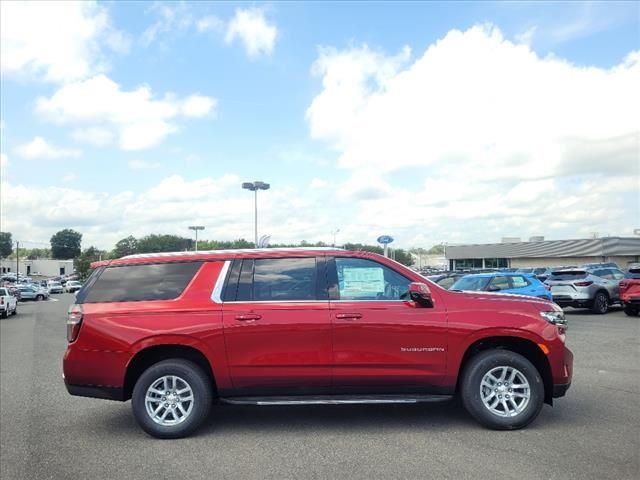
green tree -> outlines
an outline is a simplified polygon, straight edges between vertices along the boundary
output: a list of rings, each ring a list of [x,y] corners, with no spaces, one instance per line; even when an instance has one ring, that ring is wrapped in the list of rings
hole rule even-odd
[[[437,254],[439,255],[444,254],[444,244],[439,244],[432,246],[428,251],[429,254],[433,254],[433,255]]]
[[[193,245],[193,241],[190,239],[174,235],[166,235],[150,234],[137,240],[137,253],[151,253],[166,252],[183,251],[191,249]]]
[[[85,250],[75,259],[74,263],[75,271],[83,278],[87,277],[91,269],[90,265],[94,262],[98,261],[102,258],[106,258],[106,251],[99,250],[95,247],[91,246]]]
[[[63,229],[52,236],[50,240],[51,246],[51,254],[54,259],[71,259],[80,255],[81,251],[81,246],[82,234],[71,229]]]
[[[125,256],[134,254],[138,253],[138,240],[131,235],[127,237],[122,239],[116,243],[114,250],[110,254],[111,258],[120,258]]]
[[[51,256],[51,250],[46,248],[34,248],[29,251],[29,252],[25,254],[28,259],[33,260],[43,258],[50,258]]]
[[[0,258],[5,258],[10,256],[13,250],[13,246],[12,235],[10,232],[0,232]]]
[[[253,248],[254,246],[253,242],[250,242],[242,238],[235,240],[229,241],[207,240],[198,240],[198,250],[210,250],[233,249],[240,249]]]

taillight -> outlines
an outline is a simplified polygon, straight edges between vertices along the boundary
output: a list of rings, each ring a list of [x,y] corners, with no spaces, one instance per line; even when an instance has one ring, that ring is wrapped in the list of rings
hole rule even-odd
[[[4,297],[0,296],[0,305],[4,305]]]
[[[593,281],[583,281],[579,282],[575,282],[574,284],[575,286],[584,287],[589,286],[593,284]]]
[[[77,337],[81,326],[83,315],[83,310],[82,305],[78,304],[72,304],[69,309],[68,313],[67,326],[67,339],[69,343],[73,342]]]

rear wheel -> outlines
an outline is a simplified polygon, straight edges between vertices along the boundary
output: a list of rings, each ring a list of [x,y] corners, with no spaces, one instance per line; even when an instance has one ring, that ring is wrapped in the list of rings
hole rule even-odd
[[[40,301],[44,299],[44,296],[42,295],[37,295],[36,298],[37,301]]]
[[[624,307],[624,311],[626,315],[631,316],[639,316],[640,312],[640,308],[635,306],[629,305],[625,305]]]
[[[461,384],[462,401],[467,411],[480,423],[489,428],[499,430],[509,430],[523,428],[534,420],[542,409],[544,398],[544,387],[542,379],[536,367],[528,360],[520,354],[506,350],[489,350],[480,353],[470,360],[463,373]]]
[[[606,293],[601,291],[597,292],[594,298],[592,307],[591,308],[592,312],[599,314],[604,314],[608,311],[609,303],[609,299]]]
[[[0,318],[7,318],[8,316],[8,311],[5,310],[0,313]]]
[[[17,315],[17,301],[12,312],[12,315]]]
[[[142,429],[150,435],[159,438],[181,438],[189,435],[199,427],[207,417],[212,401],[212,389],[210,380],[200,367],[192,362],[181,359],[170,359],[158,363],[148,368],[138,379],[133,390],[132,399],[132,407],[134,416]]]

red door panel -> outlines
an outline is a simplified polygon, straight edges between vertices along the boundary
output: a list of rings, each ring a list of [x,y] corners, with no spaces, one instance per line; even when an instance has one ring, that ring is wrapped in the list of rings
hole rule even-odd
[[[229,369],[234,389],[258,389],[281,388],[299,389],[330,386],[332,354],[330,322],[327,302],[323,301],[303,302],[262,303],[228,302],[223,305],[223,321]]]

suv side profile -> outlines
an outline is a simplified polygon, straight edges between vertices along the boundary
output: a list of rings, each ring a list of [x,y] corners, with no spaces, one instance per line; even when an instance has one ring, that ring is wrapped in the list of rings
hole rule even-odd
[[[214,398],[223,403],[263,405],[386,403],[412,403],[445,400],[459,394],[467,411],[486,428],[509,430],[525,427],[537,417],[544,404],[564,395],[571,384],[573,356],[565,344],[566,321],[560,307],[542,299],[482,292],[453,292],[442,289],[410,269],[380,255],[336,249],[297,249],[222,250],[218,251],[136,255],[92,264],[95,270],[76,297],[67,320],[68,347],[63,358],[64,383],[71,394],[124,401],[131,399],[134,416],[144,431],[158,438],[186,437],[205,421]]]

